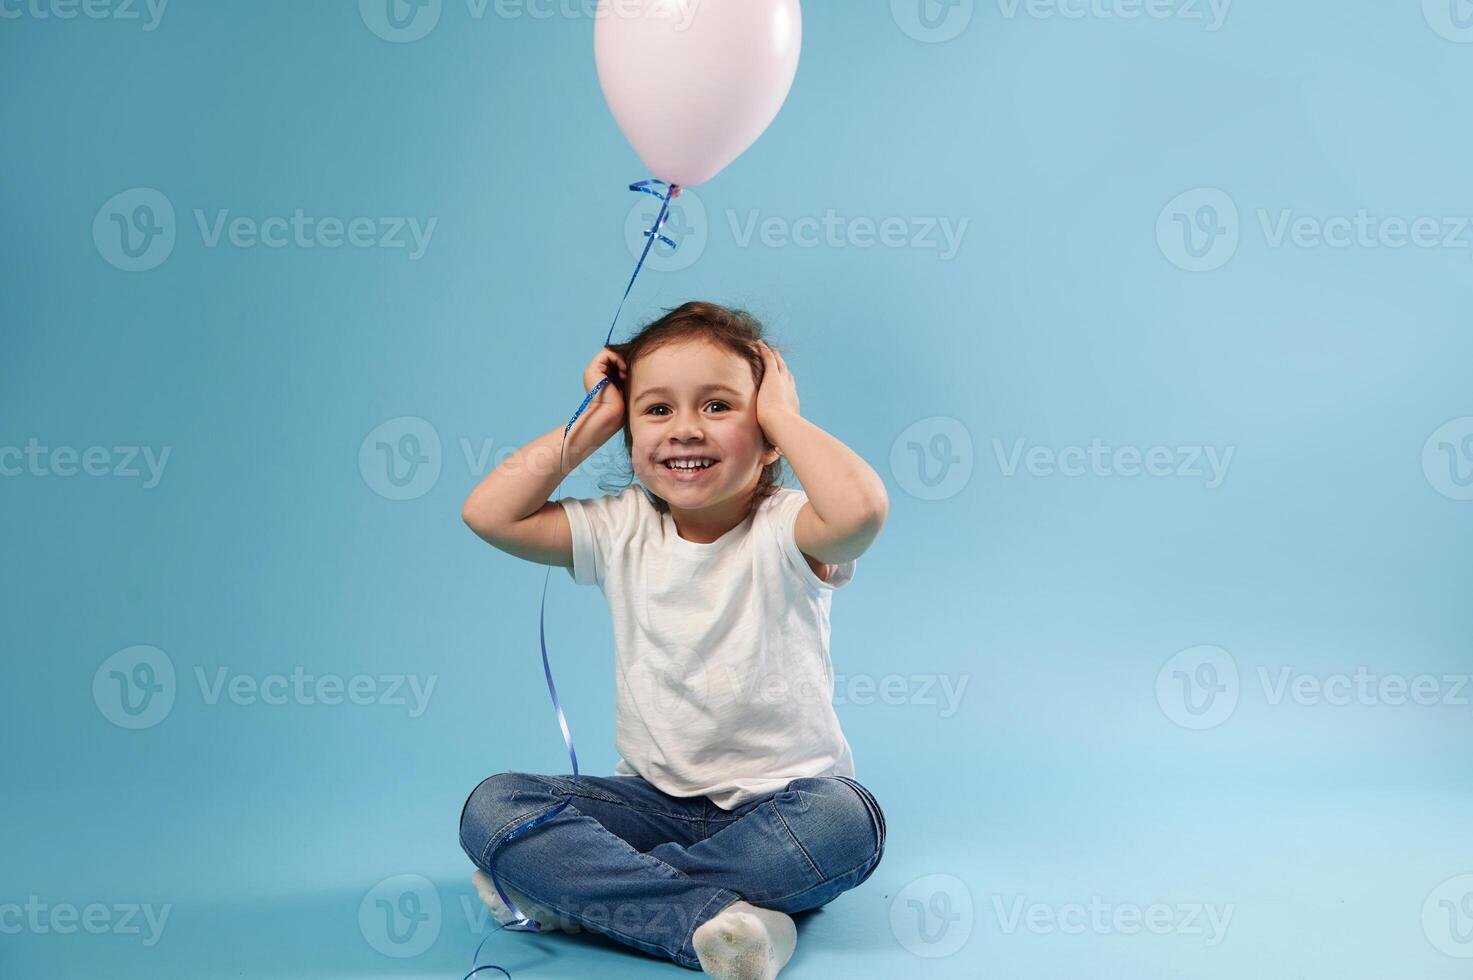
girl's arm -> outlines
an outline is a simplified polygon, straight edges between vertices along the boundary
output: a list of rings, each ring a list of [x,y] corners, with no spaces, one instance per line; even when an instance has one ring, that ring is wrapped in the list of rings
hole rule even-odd
[[[824,563],[838,564],[860,557],[878,535],[888,513],[888,496],[881,477],[844,443],[800,415],[795,383],[780,355],[762,343],[765,371],[758,397],[759,424],[770,442],[779,447],[810,499],[796,516],[795,537],[802,552]]]
[[[474,488],[462,507],[462,520],[480,537],[498,549],[521,558],[543,564],[572,567],[572,536],[564,508],[547,498],[564,478],[624,426],[623,395],[616,378],[602,389],[564,437],[565,423],[509,455]],[[605,347],[585,370],[585,392],[610,372],[623,371],[623,360]]]

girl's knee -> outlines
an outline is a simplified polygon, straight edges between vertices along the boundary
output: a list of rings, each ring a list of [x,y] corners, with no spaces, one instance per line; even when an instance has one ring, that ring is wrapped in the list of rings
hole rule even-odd
[[[868,794],[841,777],[825,776],[800,778],[789,783],[787,790],[794,793],[797,801],[794,831],[801,835],[801,842],[826,878],[839,878],[863,869],[863,875],[854,884],[868,877],[883,853],[884,827],[878,806]]]
[[[482,780],[471,793],[464,804],[460,820],[460,840],[462,847],[471,858],[478,862],[483,858],[489,842],[516,815],[512,812],[515,796],[525,786],[523,773],[501,772]]]

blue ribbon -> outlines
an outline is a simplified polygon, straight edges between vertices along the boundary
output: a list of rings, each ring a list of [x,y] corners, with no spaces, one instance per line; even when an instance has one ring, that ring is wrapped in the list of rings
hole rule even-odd
[[[517,827],[490,848],[486,860],[489,875],[498,894],[515,918],[482,939],[472,957],[472,970],[461,980],[467,980],[484,970],[497,970],[511,980],[511,974],[498,965],[476,965],[484,942],[501,929],[516,931],[541,932],[542,925],[521,912],[501,887],[494,871],[494,854],[499,847],[555,816],[571,802],[571,796],[546,813]],[[678,247],[676,242],[662,234],[660,230],[668,219],[670,201],[680,193],[680,186],[656,179],[648,179],[629,185],[629,190],[650,194],[662,199],[661,210],[653,226],[643,232],[647,240],[611,323],[604,346],[611,342],[614,329],[627,299],[656,239],[673,249]],[[544,673],[558,721],[571,759],[575,790],[579,779],[578,763],[572,737],[553,682],[545,639],[545,611],[547,587],[552,565],[548,567],[545,575],[539,618],[539,635]],[[589,391],[565,427],[559,455],[559,469],[561,473],[568,432],[596,395],[612,379],[606,376]],[[664,193],[654,189],[651,185],[662,185],[668,188]]]

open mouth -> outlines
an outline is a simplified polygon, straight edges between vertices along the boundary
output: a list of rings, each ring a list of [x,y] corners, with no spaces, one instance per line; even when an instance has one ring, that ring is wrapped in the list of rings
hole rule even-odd
[[[699,458],[687,460],[666,460],[662,465],[676,482],[694,482],[699,480],[718,465],[720,461],[706,458]]]

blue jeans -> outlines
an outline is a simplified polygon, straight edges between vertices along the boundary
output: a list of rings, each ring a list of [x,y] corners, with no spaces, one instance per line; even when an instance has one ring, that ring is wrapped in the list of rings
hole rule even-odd
[[[503,771],[482,781],[467,798],[460,821],[460,844],[475,865],[490,873],[488,855],[513,829],[568,800],[569,804],[553,817],[495,850],[495,879],[551,913],[688,968],[701,970],[691,940],[696,928],[738,899],[789,914],[821,906],[867,879],[884,855],[885,817],[874,797],[855,780],[837,776],[802,778],[726,812],[704,797],[669,797],[640,776],[580,776],[575,788],[572,777]]]

